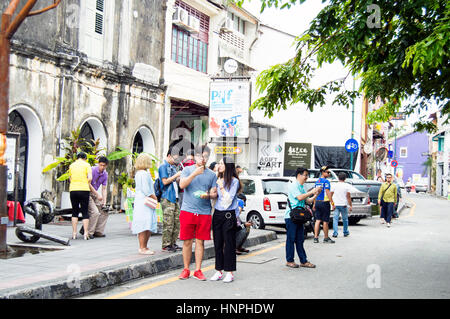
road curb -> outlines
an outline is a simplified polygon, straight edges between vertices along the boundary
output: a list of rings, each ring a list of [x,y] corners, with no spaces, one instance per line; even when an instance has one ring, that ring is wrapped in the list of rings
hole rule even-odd
[[[8,291],[8,292],[0,295],[0,299],[64,299],[77,297],[103,289],[135,280],[153,276],[172,270],[183,268],[183,261],[181,252],[169,255],[157,257],[147,261],[134,263],[126,265],[119,265],[109,269],[105,269],[94,273],[83,275],[73,280],[69,277],[60,278],[53,281],[31,287]],[[244,246],[251,247],[278,239],[275,231],[265,231],[262,233],[248,238]],[[215,254],[213,244],[205,245],[204,260],[214,258]]]

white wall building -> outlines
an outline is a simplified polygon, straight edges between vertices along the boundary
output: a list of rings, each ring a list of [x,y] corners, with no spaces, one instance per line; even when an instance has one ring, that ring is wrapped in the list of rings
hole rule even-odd
[[[209,126],[208,122],[210,98],[210,84],[217,77],[231,76],[224,72],[224,62],[231,58],[237,61],[238,67],[236,72],[232,76],[245,76],[253,70],[250,64],[250,49],[257,35],[258,21],[250,14],[244,10],[232,5],[228,5],[227,1],[183,0],[167,0],[167,7],[165,37],[165,43],[164,82],[167,87],[165,122],[165,131],[164,152],[181,137],[191,142],[185,146],[190,147],[211,142],[208,132]],[[237,161],[246,156],[246,146],[245,141],[239,141],[243,153],[234,155]],[[213,141],[210,145],[213,151],[217,141]],[[216,154],[212,154],[211,161],[216,160]]]

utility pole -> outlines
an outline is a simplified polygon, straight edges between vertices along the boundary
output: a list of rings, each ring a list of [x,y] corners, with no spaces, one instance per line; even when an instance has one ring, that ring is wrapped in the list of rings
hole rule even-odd
[[[355,105],[355,101],[353,97],[352,102],[352,122],[351,135],[351,139],[355,138],[354,137],[354,119]],[[351,156],[350,161],[350,170],[353,170],[353,152],[351,152],[350,155]],[[353,77],[353,91],[355,91],[355,80]]]
[[[9,79],[10,57],[10,40],[23,22],[27,17],[40,14],[55,8],[56,8],[62,0],[54,0],[52,5],[36,11],[31,11],[38,0],[28,0],[19,13],[12,19],[21,0],[11,0],[9,5],[3,13],[1,18],[0,39],[0,253],[7,251],[7,243],[6,241],[8,216],[7,207],[7,169],[5,156],[6,146],[6,135],[8,128],[9,94]]]

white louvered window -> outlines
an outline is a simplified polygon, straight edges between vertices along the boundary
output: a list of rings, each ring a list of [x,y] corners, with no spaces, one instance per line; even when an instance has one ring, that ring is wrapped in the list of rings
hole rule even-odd
[[[89,58],[100,63],[104,60],[104,45],[105,23],[105,0],[85,0],[86,9],[85,44],[86,53]]]
[[[96,4],[95,23],[95,32],[101,35],[103,34],[104,20],[104,0],[96,0]]]

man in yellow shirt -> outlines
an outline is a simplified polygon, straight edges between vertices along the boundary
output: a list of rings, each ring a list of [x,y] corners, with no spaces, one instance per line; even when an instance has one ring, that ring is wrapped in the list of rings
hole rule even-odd
[[[382,223],[386,222],[388,228],[391,226],[391,221],[394,210],[394,206],[397,202],[397,188],[390,173],[386,174],[386,182],[381,185],[378,197],[378,203],[381,207],[381,213],[380,217]]]

